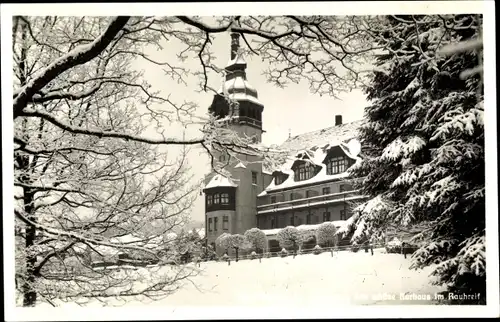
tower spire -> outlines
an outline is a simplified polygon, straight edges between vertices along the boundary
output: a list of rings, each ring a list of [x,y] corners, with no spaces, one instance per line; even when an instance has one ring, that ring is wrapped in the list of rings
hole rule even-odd
[[[231,32],[231,50],[230,54],[231,60],[235,59],[239,49],[239,39],[240,35],[237,33]]]

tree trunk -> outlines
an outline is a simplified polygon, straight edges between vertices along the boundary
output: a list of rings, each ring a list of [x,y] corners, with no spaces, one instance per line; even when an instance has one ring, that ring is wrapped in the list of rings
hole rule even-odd
[[[238,248],[235,248],[236,258],[236,262],[238,262]]]
[[[34,288],[35,276],[36,254],[32,251],[26,251],[26,275],[22,285],[23,293],[23,306],[28,307],[35,306],[37,298],[36,292]],[[33,193],[29,192],[25,189],[23,201],[26,214],[28,214],[28,218],[32,221],[36,221],[33,215]],[[25,250],[31,250],[35,242],[36,232],[36,228],[33,226],[26,226]]]

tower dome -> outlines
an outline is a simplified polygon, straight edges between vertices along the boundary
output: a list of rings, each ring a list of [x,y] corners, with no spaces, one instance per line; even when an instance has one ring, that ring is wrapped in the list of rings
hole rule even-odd
[[[225,68],[225,79],[220,88],[218,94],[223,95],[235,101],[249,101],[262,106],[263,105],[258,99],[258,94],[256,89],[248,81],[246,75],[246,70],[247,64],[241,53],[240,54],[239,39],[240,35],[236,33],[231,33],[231,58]]]
[[[257,90],[248,82],[246,74],[247,64],[240,50],[239,39],[240,35],[237,33],[231,33],[230,59],[225,68],[225,76],[219,89],[209,109],[216,117],[221,118],[231,117],[232,121],[247,125],[262,130],[262,114],[264,106],[259,100]]]

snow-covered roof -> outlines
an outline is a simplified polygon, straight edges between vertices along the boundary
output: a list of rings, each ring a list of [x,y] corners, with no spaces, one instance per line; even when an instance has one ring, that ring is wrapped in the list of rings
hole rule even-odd
[[[285,181],[276,186],[274,178],[259,196],[264,196],[268,192],[311,184],[324,182],[337,179],[342,179],[348,177],[347,173],[329,175],[326,170],[326,166],[323,162],[331,148],[336,147],[340,147],[347,156],[359,163],[360,159],[358,156],[361,149],[361,145],[357,138],[357,131],[363,120],[339,125],[317,131],[307,133],[289,138],[278,148],[288,152],[288,158],[280,164],[270,165],[268,161],[264,166],[265,170],[269,172],[278,171],[289,175]],[[307,180],[299,181],[295,181],[292,169],[293,164],[298,160],[307,160],[320,167],[320,171],[313,177]]]
[[[218,187],[237,187],[237,184],[236,184],[230,179],[220,174],[216,174],[216,175],[211,178],[211,179],[205,187],[205,189],[208,189]]]
[[[238,76],[231,79],[225,81],[221,86],[218,91],[218,93],[222,93],[221,94],[226,92],[230,93],[234,90],[248,90],[256,93],[257,92],[255,88],[246,80],[241,76]]]
[[[312,225],[311,224],[307,225],[301,225],[294,227],[296,228],[300,231],[305,231],[316,230],[322,224],[316,224]],[[272,229],[262,230],[266,235],[267,236],[273,236],[279,234],[277,233],[283,229],[284,228],[275,228],[277,229]],[[330,221],[338,228],[340,228],[346,225],[346,220],[341,220],[337,221]]]
[[[242,55],[237,54],[235,58],[228,61],[227,65],[225,66],[227,67],[238,64],[247,64]]]
[[[246,168],[246,166],[241,162],[240,162],[233,168]]]
[[[227,94],[224,94],[224,98],[225,97],[231,100],[238,101],[247,101],[255,103],[255,104],[263,106],[263,103],[258,100],[258,98],[248,93],[231,93]]]
[[[323,146],[327,144],[331,144],[333,141],[342,142],[357,137],[359,128],[362,124],[364,120],[360,120],[352,122],[338,125],[310,132],[305,133],[291,137],[284,142],[280,147],[281,149],[293,151],[298,151],[316,146]]]

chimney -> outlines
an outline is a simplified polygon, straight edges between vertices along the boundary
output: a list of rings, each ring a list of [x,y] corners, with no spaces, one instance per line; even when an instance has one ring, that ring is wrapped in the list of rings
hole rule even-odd
[[[336,115],[335,118],[335,126],[343,124],[342,123],[342,115]]]
[[[239,49],[239,39],[240,35],[237,33],[231,33],[231,60],[235,59],[237,53]]]

